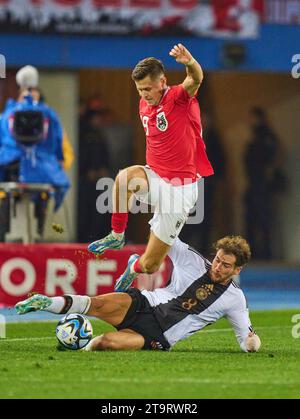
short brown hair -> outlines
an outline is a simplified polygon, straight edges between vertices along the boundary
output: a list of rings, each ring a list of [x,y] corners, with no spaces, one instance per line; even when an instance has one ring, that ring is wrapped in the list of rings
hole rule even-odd
[[[159,60],[153,57],[149,57],[142,60],[138,62],[134,69],[132,73],[132,78],[134,81],[138,81],[142,80],[149,75],[152,80],[159,76],[166,73],[165,72],[164,67],[162,62]]]
[[[243,237],[239,236],[227,236],[215,242],[213,246],[216,251],[221,249],[227,254],[233,254],[236,258],[236,266],[240,267],[246,264],[250,260],[251,256],[251,250],[249,244]]]

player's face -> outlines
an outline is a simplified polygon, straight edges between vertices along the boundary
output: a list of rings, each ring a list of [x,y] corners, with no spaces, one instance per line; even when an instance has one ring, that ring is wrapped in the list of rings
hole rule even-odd
[[[242,267],[238,267],[235,265],[236,261],[236,257],[232,254],[226,254],[221,248],[217,253],[212,263],[211,271],[210,272],[212,281],[217,283],[226,284],[230,279],[233,276],[240,273]]]
[[[148,76],[141,80],[135,82],[138,92],[141,98],[142,98],[146,101],[148,105],[154,106],[158,105],[162,97],[164,90],[166,87],[166,77],[162,75],[162,76],[152,79]]]

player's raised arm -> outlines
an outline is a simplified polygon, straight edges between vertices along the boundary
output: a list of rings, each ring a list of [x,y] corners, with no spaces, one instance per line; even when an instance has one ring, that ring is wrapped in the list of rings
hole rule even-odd
[[[187,75],[185,79],[182,84],[184,88],[192,98],[196,94],[202,82],[203,78],[203,72],[201,67],[199,63],[195,59],[192,55],[183,45],[179,43],[172,48],[169,55],[175,58],[176,62],[185,65],[186,69]]]

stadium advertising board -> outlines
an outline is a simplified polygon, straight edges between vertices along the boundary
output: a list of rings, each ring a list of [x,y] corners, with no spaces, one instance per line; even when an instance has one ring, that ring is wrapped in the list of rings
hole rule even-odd
[[[279,24],[283,24],[300,25],[300,0],[265,0],[265,21],[268,23]]]
[[[0,244],[0,305],[10,306],[27,297],[28,293],[35,292],[46,294],[50,296],[68,294],[97,295],[112,292],[115,281],[123,272],[131,254],[136,253],[142,254],[145,247],[141,245],[133,246],[127,246],[119,251],[107,251],[102,259],[98,259],[86,251],[86,246],[73,244],[36,244],[32,245],[10,244]],[[142,289],[151,289],[162,286],[166,283],[169,277],[170,269],[170,264],[166,261],[161,267],[160,271],[152,275],[140,275],[134,285]]]
[[[10,31],[71,33],[96,34],[113,34],[117,35],[132,34],[164,34],[168,35],[177,34],[192,34],[202,36],[216,36],[252,38],[258,36],[259,28],[264,9],[264,0],[213,0],[209,1],[189,0],[23,0],[19,2],[11,0],[0,1],[0,31],[6,32]]]

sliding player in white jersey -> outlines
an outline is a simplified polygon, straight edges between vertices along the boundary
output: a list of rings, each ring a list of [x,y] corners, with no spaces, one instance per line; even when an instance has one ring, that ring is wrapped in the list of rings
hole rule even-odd
[[[114,293],[102,295],[95,297],[68,295],[52,298],[38,294],[17,304],[16,309],[19,314],[24,314],[30,311],[43,310],[58,314],[75,313],[80,313],[97,317],[114,326],[118,331],[105,333],[92,339],[85,349],[90,351],[105,350],[128,350],[151,349],[169,350],[179,341],[186,338],[223,317],[227,318],[232,326],[241,349],[246,352],[256,352],[260,346],[260,340],[253,330],[250,320],[245,297],[242,291],[233,281],[233,277],[239,273],[250,258],[251,254],[249,246],[245,239],[239,236],[226,236],[215,244],[216,254],[212,263],[177,238],[170,250],[169,255],[174,267],[171,279],[165,288],[159,288],[152,291],[141,291],[135,288],[130,288],[126,293]]]

